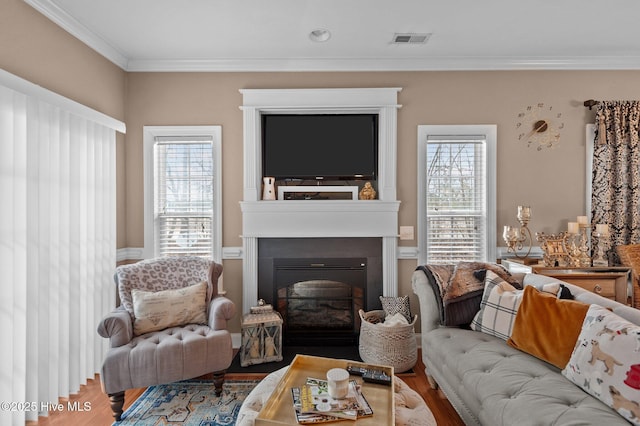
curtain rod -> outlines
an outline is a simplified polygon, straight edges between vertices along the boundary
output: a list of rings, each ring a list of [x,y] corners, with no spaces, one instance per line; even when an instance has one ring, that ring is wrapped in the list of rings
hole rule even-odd
[[[592,110],[593,107],[599,104],[599,102],[592,99],[591,99],[584,101],[583,105],[589,108],[589,110]]]

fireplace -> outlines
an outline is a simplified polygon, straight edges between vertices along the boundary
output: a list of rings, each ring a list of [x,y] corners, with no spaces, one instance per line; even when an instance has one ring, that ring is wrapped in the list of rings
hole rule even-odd
[[[283,337],[285,344],[302,345],[325,344],[353,344],[357,342],[360,327],[359,310],[380,309],[379,297],[382,293],[382,243],[380,238],[271,238],[259,240],[259,270],[258,295],[277,309],[283,317]]]
[[[332,89],[242,89],[243,105],[243,198],[240,205],[242,211],[243,267],[242,310],[247,313],[260,297],[274,304],[274,272],[273,259],[278,258],[366,258],[366,286],[364,292],[365,310],[375,309],[379,304],[378,295],[395,296],[398,290],[397,258],[398,214],[400,203],[396,195],[396,131],[399,88],[338,88]],[[263,172],[261,116],[265,114],[306,114],[320,112],[327,114],[376,114],[378,118],[378,169],[377,184],[378,196],[377,200],[261,200]],[[283,246],[295,248],[287,253],[270,253],[271,242],[280,240],[288,242]],[[374,240],[375,255],[368,248],[361,251],[350,250],[360,239],[365,247]],[[310,253],[312,249],[325,247],[332,244],[329,250]],[[346,243],[334,244],[334,240]]]
[[[317,258],[315,259],[278,259],[274,260],[275,284],[274,305],[283,318],[283,333],[285,344],[312,344],[317,343],[356,344],[360,326],[358,310],[365,308],[366,277],[366,258]]]

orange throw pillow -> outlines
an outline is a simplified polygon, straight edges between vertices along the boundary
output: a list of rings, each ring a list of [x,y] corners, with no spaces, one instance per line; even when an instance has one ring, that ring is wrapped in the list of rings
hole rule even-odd
[[[516,316],[512,334],[507,343],[511,346],[545,361],[561,369],[565,367],[569,360],[582,327],[583,322],[590,305],[572,300],[557,299],[554,295],[541,292],[531,286],[525,286],[524,295]]]

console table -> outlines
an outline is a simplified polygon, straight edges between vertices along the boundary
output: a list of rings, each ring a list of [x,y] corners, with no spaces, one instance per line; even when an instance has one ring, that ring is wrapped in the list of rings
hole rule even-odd
[[[526,272],[546,275],[575,285],[604,297],[611,299],[624,304],[633,306],[633,292],[629,292],[631,284],[631,268],[627,267],[590,267],[586,268],[558,267],[549,267],[541,265],[525,265],[519,262],[510,260],[502,260],[502,264],[511,272]]]

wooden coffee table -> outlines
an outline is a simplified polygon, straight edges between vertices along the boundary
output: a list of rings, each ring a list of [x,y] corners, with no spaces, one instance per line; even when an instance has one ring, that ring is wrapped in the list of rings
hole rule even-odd
[[[355,425],[359,426],[376,425],[395,425],[394,384],[395,378],[393,368],[385,366],[374,366],[361,362],[304,355],[297,355],[254,421],[256,426],[291,425],[297,424],[290,388],[302,386],[308,377],[325,378],[328,370],[332,368],[346,368],[349,363],[364,367],[373,367],[383,371],[392,378],[391,386],[363,382],[358,376],[351,376],[362,383],[362,392],[373,409],[373,416],[360,418],[356,421],[350,420],[331,422],[330,425]]]

